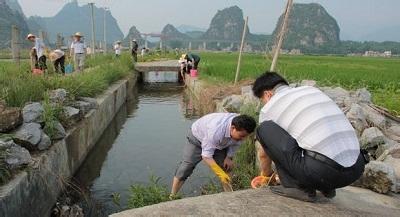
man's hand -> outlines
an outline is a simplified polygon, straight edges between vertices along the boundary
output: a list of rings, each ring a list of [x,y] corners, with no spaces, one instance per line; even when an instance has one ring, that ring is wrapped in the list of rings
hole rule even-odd
[[[224,169],[229,172],[229,171],[233,169],[234,165],[234,164],[233,160],[229,157],[226,157],[224,161]]]
[[[210,168],[220,180],[223,184],[228,184],[232,181],[231,180],[228,174],[219,166],[218,165],[215,161],[215,160],[211,158],[203,157],[203,159]]]

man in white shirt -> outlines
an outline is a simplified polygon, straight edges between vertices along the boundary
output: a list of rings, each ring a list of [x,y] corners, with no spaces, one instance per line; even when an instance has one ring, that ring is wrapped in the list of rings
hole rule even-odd
[[[270,176],[272,172],[271,165],[271,159],[275,164],[282,186],[274,186],[270,188],[273,193],[305,201],[313,202],[316,198],[316,190],[320,191],[325,197],[332,198],[336,195],[335,189],[349,185],[358,179],[362,174],[367,160],[361,152],[356,133],[344,114],[331,99],[317,88],[307,86],[295,88],[291,88],[283,77],[273,72],[267,72],[256,79],[253,88],[253,93],[265,104],[260,113],[260,125],[256,131],[257,138],[262,147],[258,151],[261,173]]]
[[[173,198],[181,188],[185,181],[192,173],[198,163],[203,160],[218,177],[223,185],[230,185],[230,176],[225,172],[229,172],[233,167],[233,163],[232,158],[243,140],[254,131],[256,124],[255,120],[251,117],[246,115],[239,115],[235,113],[213,113],[204,116],[193,123],[187,137],[188,143],[184,146],[183,157],[176,170],[172,185],[171,196]]]
[[[77,32],[74,36],[74,40],[71,45],[70,50],[71,48],[70,54],[72,58],[72,54],[73,55],[75,67],[77,71],[79,71],[83,70],[86,53],[86,48],[87,48],[85,43],[82,39],[83,35],[79,32]]]
[[[121,41],[117,41],[114,47],[115,52],[115,56],[118,58],[121,54],[122,46],[121,45]]]
[[[44,55],[45,47],[46,49],[45,45],[41,39],[32,34],[28,34],[27,39],[33,43],[34,43],[34,47],[33,48],[35,49],[38,61],[38,68],[41,70],[45,71],[47,68],[46,60],[46,56]]]

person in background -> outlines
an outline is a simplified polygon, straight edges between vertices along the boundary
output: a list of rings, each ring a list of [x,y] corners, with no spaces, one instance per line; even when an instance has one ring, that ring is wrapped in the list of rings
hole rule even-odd
[[[85,61],[86,51],[86,45],[83,40],[82,41],[83,36],[80,32],[76,32],[74,36],[74,40],[71,45],[70,50],[71,48],[70,55],[72,58],[73,56],[75,67],[78,72],[83,70]]]
[[[189,65],[190,64],[192,69],[193,69],[197,70],[198,66],[199,63],[201,58],[198,55],[190,53],[189,54],[185,54],[181,56],[187,61],[187,65]],[[190,71],[190,69],[186,70],[189,71]]]
[[[115,45],[114,46],[115,55],[118,59],[120,57],[122,49],[121,41],[117,41]]]
[[[131,54],[133,58],[134,62],[137,62],[138,48],[139,47],[136,39],[133,39],[132,42],[132,47]]]
[[[146,52],[146,48],[144,46],[141,50],[141,57],[144,58]]]
[[[270,164],[274,162],[282,185],[269,187],[272,192],[279,195],[313,203],[316,199],[316,190],[320,191],[326,198],[333,198],[336,194],[335,189],[347,186],[354,182],[362,175],[368,159],[360,149],[358,138],[351,124],[342,111],[335,102],[317,88],[308,86],[293,88],[289,87],[287,81],[276,72],[266,72],[255,80],[252,90],[255,96],[259,98],[264,105],[260,111],[259,120],[260,125],[256,131],[256,137],[262,147],[258,151],[261,174],[271,177],[273,172]]]
[[[46,59],[45,53],[44,55],[45,49],[45,45],[41,39],[32,34],[27,34],[29,35],[25,38],[33,43],[34,43],[34,48],[36,53],[37,59],[37,68],[43,71],[44,73],[47,68]]]
[[[30,56],[31,70],[36,69],[38,69],[39,68],[38,63],[38,59],[35,47],[32,47],[30,51]]]
[[[64,75],[65,75],[65,54],[62,50],[58,49],[57,49],[53,51],[49,54],[49,60],[53,62],[54,68],[56,73],[60,73]]]
[[[228,185],[231,189],[230,178],[228,172],[234,167],[233,160],[235,153],[241,144],[243,140],[253,132],[256,126],[256,122],[252,117],[245,115],[241,115],[234,113],[212,113],[202,117],[193,123],[187,137],[188,141],[183,149],[183,158],[177,167],[173,181],[170,197],[173,200],[187,178],[191,175],[197,164],[202,160],[205,162],[220,180],[225,190]]]

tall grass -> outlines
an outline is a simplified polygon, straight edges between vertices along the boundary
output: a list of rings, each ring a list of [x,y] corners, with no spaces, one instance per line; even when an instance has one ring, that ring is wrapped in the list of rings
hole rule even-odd
[[[19,107],[23,106],[26,102],[42,100],[45,93],[49,90],[60,88],[64,88],[73,96],[86,96],[93,97],[105,90],[110,84],[128,75],[133,68],[133,64],[129,55],[122,55],[119,59],[115,59],[112,55],[99,55],[94,58],[88,58],[86,63],[87,69],[83,72],[66,76],[62,76],[55,74],[51,74],[43,76],[36,76],[31,74],[28,62],[22,62],[21,67],[11,62],[0,62],[0,99],[4,99],[9,106],[15,106]]]
[[[277,71],[284,75],[290,82],[296,82],[305,79],[309,79],[316,80],[320,86],[341,86],[348,89],[353,89],[365,87],[372,92],[374,102],[377,104],[387,108],[396,114],[400,114],[400,96],[399,92],[400,86],[400,58],[394,58],[349,57],[327,56],[288,56],[282,55],[279,60]],[[200,76],[204,79],[211,83],[232,82],[235,76],[238,53],[201,53]],[[239,78],[242,80],[253,79],[269,69],[271,61],[264,56],[259,54],[244,54]]]

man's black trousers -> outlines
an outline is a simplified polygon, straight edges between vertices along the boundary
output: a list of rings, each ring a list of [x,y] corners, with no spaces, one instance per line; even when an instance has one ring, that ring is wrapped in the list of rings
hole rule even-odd
[[[360,153],[359,157],[354,165],[346,168],[332,160],[327,163],[326,161],[318,160],[306,154],[307,151],[298,146],[297,141],[278,125],[272,121],[264,121],[258,128],[256,132],[258,140],[267,154],[275,164],[281,183],[284,187],[293,188],[313,189],[323,191],[328,191],[347,186],[354,182],[363,174],[365,163],[364,156]],[[331,160],[323,155],[328,161]]]

